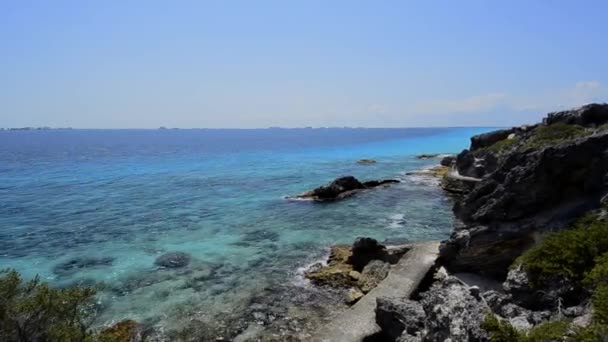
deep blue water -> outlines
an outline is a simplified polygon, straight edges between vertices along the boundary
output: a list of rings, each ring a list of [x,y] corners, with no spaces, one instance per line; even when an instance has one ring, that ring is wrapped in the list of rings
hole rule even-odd
[[[420,160],[413,156],[422,153],[455,153],[469,146],[469,136],[490,130],[479,128],[447,128],[443,129],[273,129],[251,130],[96,130],[0,131],[0,268],[15,267],[27,277],[37,275],[59,286],[81,282],[104,282],[108,286],[100,298],[100,323],[127,318],[168,321],[203,313],[212,318],[214,313],[235,310],[268,284],[276,282],[297,282],[296,269],[322,257],[331,244],[350,243],[356,236],[371,236],[381,240],[425,240],[446,238],[451,228],[451,203],[429,179],[404,175],[408,171],[419,170],[438,163],[438,159]],[[285,196],[301,193],[343,175],[353,175],[360,179],[398,178],[404,182],[392,187],[372,190],[338,203],[323,204],[285,200]],[[155,258],[167,251],[187,252],[194,258],[187,268],[175,271],[159,270],[154,264]],[[67,270],[56,266],[73,259],[105,261]],[[379,163],[369,166],[355,164],[361,158],[375,159]]]

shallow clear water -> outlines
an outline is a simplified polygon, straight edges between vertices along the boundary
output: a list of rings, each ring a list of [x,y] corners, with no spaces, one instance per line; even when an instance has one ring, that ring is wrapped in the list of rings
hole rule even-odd
[[[479,128],[441,129],[277,129],[255,130],[118,130],[0,131],[0,268],[14,267],[28,277],[40,274],[42,278],[60,286],[83,282],[105,282],[106,289],[100,298],[99,323],[105,323],[124,318],[131,318],[168,327],[178,326],[184,317],[196,315],[210,319],[240,310],[270,286],[287,283],[303,286],[295,270],[322,257],[330,244],[351,243],[356,236],[371,236],[383,241],[445,239],[451,227],[450,201],[429,180],[406,176],[405,172],[424,168],[437,163],[438,159],[420,160],[413,157],[420,153],[453,153],[467,147],[471,135],[490,130]],[[285,196],[301,193],[342,175],[353,175],[360,179],[398,178],[404,181],[394,186],[368,191],[341,202],[324,204],[286,200]],[[189,267],[175,270],[158,269],[153,263],[160,254],[173,251],[185,252],[193,256]],[[73,259],[90,261],[82,267],[68,268],[59,265]],[[357,165],[355,160],[369,158],[379,161],[374,165]]]

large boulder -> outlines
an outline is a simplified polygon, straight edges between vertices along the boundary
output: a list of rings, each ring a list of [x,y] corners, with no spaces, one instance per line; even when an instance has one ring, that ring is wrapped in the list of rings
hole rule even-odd
[[[383,336],[388,340],[394,341],[404,335],[416,336],[420,331],[424,329],[425,313],[421,303],[405,298],[396,298],[378,297],[376,300],[376,322],[382,330]]]
[[[381,260],[386,261],[388,256],[387,255],[386,246],[379,244],[377,240],[369,237],[358,237],[354,242],[352,248],[352,254],[349,258],[348,262],[352,265],[355,270],[362,271],[367,264],[372,260]]]
[[[425,323],[426,331],[425,341],[487,341],[488,336],[486,331],[480,327],[488,311],[487,307],[479,296],[474,296],[475,292],[457,278],[451,276],[434,285],[428,292],[424,293],[421,302],[426,315]]]
[[[608,131],[590,129],[575,137],[551,141],[544,144],[530,144],[526,145],[527,141],[534,141],[536,132],[548,126],[539,125],[522,133],[519,143],[522,147],[511,150],[499,159],[496,170],[484,176],[467,195],[456,202],[454,210],[457,219],[451,237],[441,245],[440,259],[448,269],[454,272],[463,271],[479,272],[494,277],[504,279],[509,266],[517,256],[534,244],[539,233],[560,229],[588,210],[599,207],[601,198],[608,192],[606,177],[608,170]],[[464,168],[471,159],[463,156],[461,162]],[[580,109],[572,112],[578,113]]]

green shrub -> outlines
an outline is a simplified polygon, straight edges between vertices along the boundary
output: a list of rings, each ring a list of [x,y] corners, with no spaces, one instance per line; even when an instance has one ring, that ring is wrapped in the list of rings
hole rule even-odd
[[[534,286],[540,287],[548,280],[564,279],[577,282],[583,280],[588,272],[594,267],[596,259],[608,251],[608,222],[604,219],[599,219],[594,215],[587,215],[575,222],[569,229],[548,235],[545,239],[518,258],[514,265],[522,265],[532,279]]]
[[[539,148],[569,140],[586,135],[588,133],[585,128],[579,125],[574,125],[562,123],[556,123],[551,125],[542,125],[537,128],[532,136],[526,141],[525,146],[527,148]]]
[[[84,287],[77,287],[62,289],[51,288],[37,277],[30,281],[24,282],[15,270],[0,271],[0,341],[6,342],[19,341],[64,341],[68,342],[87,341],[93,341],[95,337],[88,328],[91,322],[93,301],[96,292],[94,288]]]
[[[485,330],[489,333],[490,341],[493,342],[516,342],[521,341],[522,335],[514,328],[507,322],[499,320],[493,313],[488,313],[485,318],[480,327]]]
[[[511,139],[504,139],[497,142],[491,145],[474,151],[473,153],[476,157],[482,155],[487,152],[490,152],[496,155],[500,155],[508,151],[519,142],[519,138],[516,137]]]
[[[560,320],[550,321],[542,323],[534,327],[524,336],[519,341],[526,342],[537,342],[556,341],[560,341],[564,336],[568,330],[570,321]]]

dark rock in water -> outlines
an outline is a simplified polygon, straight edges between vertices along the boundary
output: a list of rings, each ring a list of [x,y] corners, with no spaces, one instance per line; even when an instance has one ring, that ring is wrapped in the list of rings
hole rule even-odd
[[[378,163],[374,160],[370,159],[362,159],[357,161],[357,164],[364,165],[370,165]]]
[[[371,260],[363,269],[357,283],[359,287],[363,293],[367,293],[377,286],[388,276],[390,269],[389,263],[379,260]]]
[[[319,187],[313,190],[297,196],[299,198],[307,198],[319,201],[329,201],[343,199],[355,194],[358,191],[375,187],[400,182],[397,180],[390,180],[370,181],[362,183],[353,176],[345,176],[337,179],[327,185]]]
[[[75,258],[59,264],[54,267],[53,270],[54,273],[60,276],[68,276],[78,272],[82,270],[87,269],[111,266],[115,258],[111,257],[94,258],[92,257],[84,257],[82,258]]]
[[[170,268],[180,268],[186,266],[190,263],[191,258],[189,254],[182,252],[170,252],[164,254],[160,256],[155,260],[154,264],[161,267]]]
[[[376,322],[382,328],[383,337],[389,341],[393,341],[403,335],[407,335],[414,336],[424,328],[425,313],[422,305],[418,302],[403,298],[392,298],[380,297],[376,299],[377,304],[376,309]]]
[[[306,271],[305,275],[313,284],[320,285],[327,285],[332,287],[345,288],[356,286],[356,281],[349,275],[353,268],[352,264],[349,263],[349,259],[352,255],[350,246],[339,245],[337,246],[331,246],[330,254],[326,267],[319,263],[313,265]]]
[[[451,167],[455,164],[456,160],[456,157],[454,156],[447,156],[441,159],[440,163],[442,166]]]
[[[421,155],[417,155],[416,158],[421,159],[427,159],[436,158],[440,155],[438,154],[419,154]]]
[[[454,210],[457,220],[451,237],[441,245],[440,259],[451,272],[477,272],[504,280],[508,268],[517,256],[533,244],[538,233],[560,229],[585,212],[600,206],[600,200],[608,191],[606,176],[608,172],[608,131],[602,130],[570,138],[559,139],[549,143],[525,145],[529,140],[533,142],[538,130],[546,129],[546,126],[538,126],[521,136],[520,142],[524,147],[511,150],[498,160],[496,170],[485,175],[466,196],[456,202]],[[572,120],[560,114],[560,122],[571,120],[599,123],[595,114],[583,119],[578,117],[589,111],[586,107],[568,112]],[[457,159],[458,169],[470,167],[471,157],[465,153]],[[549,121],[554,122],[557,117],[552,117]]]
[[[362,271],[365,266],[372,260],[387,260],[387,256],[386,247],[378,243],[378,241],[372,238],[366,237],[358,237],[353,244],[352,250],[352,254],[348,261],[353,267],[356,271]]]
[[[598,126],[608,122],[608,104],[589,104],[576,109],[558,112],[549,113],[547,117],[543,121],[545,124],[550,125],[557,123],[574,124],[584,126],[589,126],[591,125]]]
[[[388,179],[386,180],[375,180],[363,182],[363,184],[366,188],[370,188],[385,185],[398,183],[401,181],[392,179]]]

